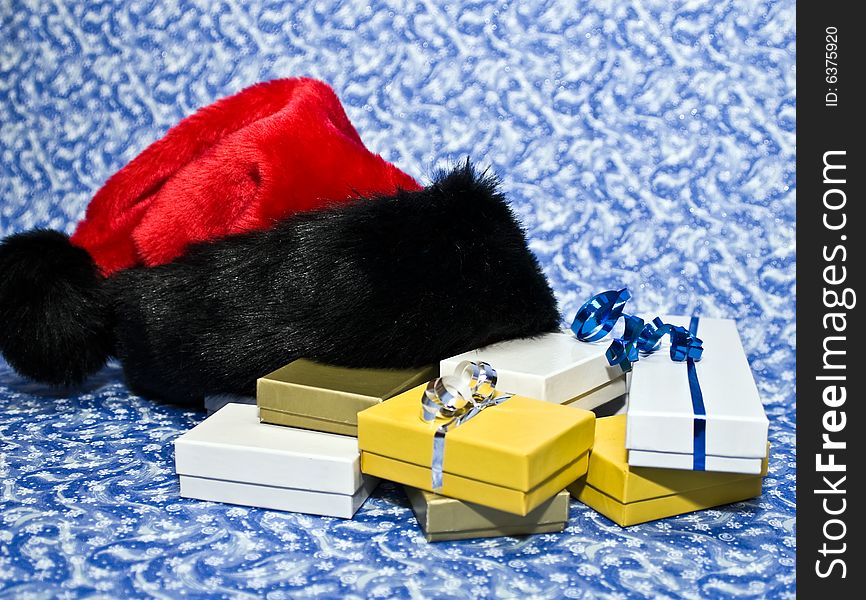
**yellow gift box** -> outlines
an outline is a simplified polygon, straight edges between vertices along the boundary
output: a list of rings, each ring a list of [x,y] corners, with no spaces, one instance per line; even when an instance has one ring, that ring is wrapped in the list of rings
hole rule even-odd
[[[764,459],[761,475],[751,475],[735,473],[689,471],[685,470],[639,467],[630,467],[627,462],[627,451],[625,447],[626,414],[597,419],[594,445],[590,454],[587,474],[567,487],[573,497],[596,510],[621,526],[628,526],[749,499],[761,495],[763,475],[767,472],[767,458]]]
[[[431,467],[436,426],[425,423],[420,417],[421,399],[427,385],[422,385],[358,413],[358,436],[362,472],[442,495],[524,516],[586,472],[588,461],[588,451],[593,442],[595,417],[592,412],[518,396],[514,396],[495,406],[491,406],[448,432],[445,436],[442,487],[433,490]]]

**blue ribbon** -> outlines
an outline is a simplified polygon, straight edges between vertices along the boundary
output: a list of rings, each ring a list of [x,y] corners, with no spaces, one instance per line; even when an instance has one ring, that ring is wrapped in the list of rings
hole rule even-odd
[[[619,365],[623,372],[631,371],[634,363],[639,360],[639,353],[649,354],[659,349],[663,336],[670,336],[670,358],[675,361],[683,361],[689,359],[699,361],[703,351],[702,341],[693,333],[680,326],[676,326],[664,323],[657,317],[650,323],[645,323],[643,319],[623,312],[624,304],[632,297],[627,288],[617,290],[609,290],[596,295],[585,302],[576,313],[571,328],[578,340],[588,342],[600,340],[610,333],[620,318],[624,318],[624,330],[622,336],[613,340],[605,353],[610,365]]]
[[[462,361],[457,367],[454,374],[433,379],[429,382],[421,399],[421,420],[437,427],[434,433],[431,466],[431,486],[433,491],[439,490],[443,484],[445,437],[448,432],[478,415],[481,411],[502,403],[513,396],[509,394],[499,394],[495,389],[498,378],[496,371],[491,365],[481,362]]]
[[[691,399],[693,408],[693,470],[704,471],[706,460],[706,411],[699,382],[694,358],[688,357],[686,361]],[[698,316],[693,316],[690,321],[688,333],[696,337],[699,321]]]
[[[670,357],[673,361],[686,362],[690,393],[693,411],[693,470],[704,471],[706,460],[706,412],[695,363],[701,359],[703,351],[703,342],[697,335],[699,319],[696,315],[691,318],[688,330],[683,327],[666,324],[657,317],[650,323],[645,323],[641,318],[623,313],[623,308],[631,296],[626,287],[620,290],[609,290],[596,295],[583,304],[577,312],[571,327],[578,340],[588,342],[600,340],[610,333],[619,319],[624,318],[624,331],[621,337],[614,339],[606,352],[606,356],[610,365],[619,365],[624,372],[632,370],[633,364],[639,360],[639,353],[652,353],[660,348],[662,339],[666,335],[670,336]]]

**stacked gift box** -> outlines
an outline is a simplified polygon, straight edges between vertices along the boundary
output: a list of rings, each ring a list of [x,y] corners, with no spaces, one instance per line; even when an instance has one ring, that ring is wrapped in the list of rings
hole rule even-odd
[[[256,399],[211,398],[218,411],[176,441],[176,459],[182,496],[275,509],[351,518],[381,478],[402,484],[424,535],[429,541],[561,531],[568,521],[569,495],[623,526],[664,518],[759,496],[767,465],[767,420],[734,323],[726,320],[667,317],[661,321],[699,332],[706,350],[699,360],[672,360],[663,350],[642,357],[629,373],[611,359],[606,341],[582,342],[570,333],[553,333],[530,339],[511,340],[444,359],[439,365],[401,371],[336,367],[300,359],[259,379]],[[627,413],[597,419],[591,410],[621,400],[627,394]]]

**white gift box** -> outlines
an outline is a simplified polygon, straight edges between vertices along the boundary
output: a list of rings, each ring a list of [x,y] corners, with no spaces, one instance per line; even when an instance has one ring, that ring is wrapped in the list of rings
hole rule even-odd
[[[175,441],[176,472],[180,477],[181,496],[190,498],[280,510],[345,518],[351,518],[379,481],[360,472],[357,438],[260,423],[257,406],[229,403]]]
[[[767,451],[768,421],[734,321],[722,319],[698,318],[696,334],[703,342],[702,360],[693,362],[697,385],[691,384],[688,363],[671,361],[666,337],[662,349],[648,356],[642,356],[634,366],[630,384],[626,439],[629,465],[636,466],[759,474]],[[663,316],[663,322],[689,328],[691,317]]]
[[[619,366],[610,366],[605,355],[609,342],[604,341],[591,343],[580,342],[571,333],[549,333],[538,337],[506,341],[460,354],[440,361],[440,375],[451,375],[462,360],[485,361],[496,369],[498,377],[497,390],[559,404],[568,404],[588,411],[628,392],[627,380]]]

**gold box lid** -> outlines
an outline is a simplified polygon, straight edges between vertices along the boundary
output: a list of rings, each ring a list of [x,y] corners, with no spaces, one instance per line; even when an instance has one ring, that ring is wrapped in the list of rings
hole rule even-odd
[[[437,371],[434,365],[410,369],[399,370],[339,367],[320,363],[305,359],[299,359],[259,379],[257,385],[257,404],[262,409],[288,415],[296,415],[320,421],[356,425],[358,412],[428,381],[436,376]]]

